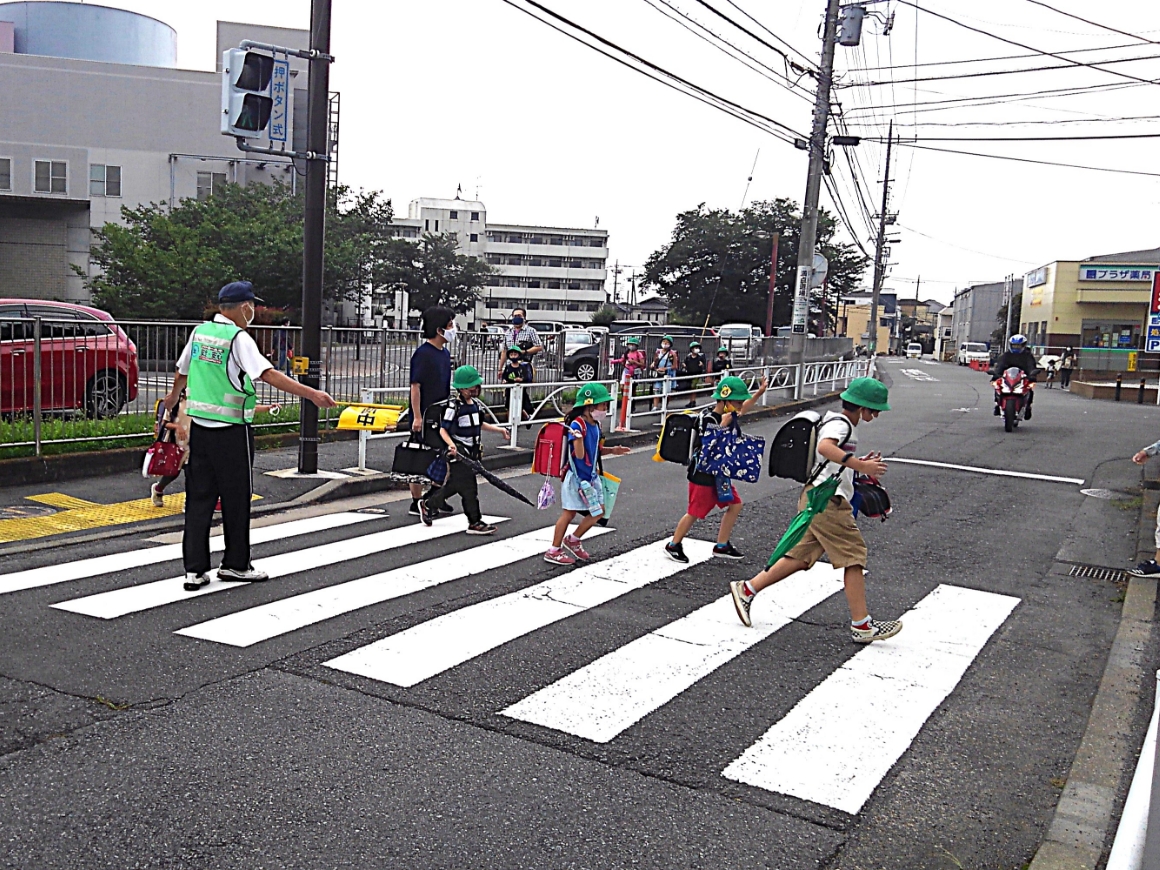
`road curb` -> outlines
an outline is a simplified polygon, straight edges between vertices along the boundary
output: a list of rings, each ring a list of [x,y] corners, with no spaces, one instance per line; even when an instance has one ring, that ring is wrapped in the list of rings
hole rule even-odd
[[[387,472],[383,472],[327,481],[293,499],[283,502],[253,505],[251,512],[255,517],[318,504],[406,488],[410,479]],[[157,534],[182,530],[184,523],[181,515],[160,520],[106,528],[86,534],[65,538],[54,536],[0,548],[0,557],[38,551],[56,546],[95,542],[144,532]],[[791,414],[835,401],[840,393],[835,392],[754,409],[745,415],[748,420],[768,419]],[[534,450],[520,448],[486,456],[482,465],[493,471],[531,463]],[[655,429],[625,433],[611,433],[605,441],[612,446],[636,446],[657,441],[658,433]],[[91,454],[72,454],[77,457]]]
[[[1046,837],[1030,865],[1030,870],[1094,870],[1114,834],[1113,816],[1120,808],[1119,791],[1125,773],[1133,769],[1140,747],[1133,733],[1138,706],[1146,700],[1153,677],[1144,660],[1153,639],[1157,586],[1156,579],[1131,577],[1126,593],[1121,618],[1085,731]],[[1138,527],[1138,546],[1144,553],[1154,553],[1153,520],[1160,497],[1160,491],[1145,490]]]

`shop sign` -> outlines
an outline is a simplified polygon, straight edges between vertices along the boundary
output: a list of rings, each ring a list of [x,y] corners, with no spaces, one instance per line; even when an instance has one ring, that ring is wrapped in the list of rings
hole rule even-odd
[[[1118,282],[1133,281],[1143,281],[1152,282],[1157,271],[1155,266],[1139,266],[1086,264],[1080,266],[1079,277],[1081,281],[1114,281]]]
[[[1047,281],[1048,266],[1043,266],[1025,274],[1025,286],[1030,288],[1045,285]]]
[[[1156,313],[1152,313],[1149,318],[1145,338],[1145,352],[1150,353],[1160,353],[1160,314]]]
[[[1160,313],[1160,270],[1157,270],[1153,282],[1152,298],[1150,308],[1150,313],[1154,316]]]

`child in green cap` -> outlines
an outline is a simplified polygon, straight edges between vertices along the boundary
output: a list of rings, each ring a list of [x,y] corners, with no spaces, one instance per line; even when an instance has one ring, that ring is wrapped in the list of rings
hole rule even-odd
[[[448,402],[441,422],[440,435],[447,448],[447,474],[444,482],[418,501],[420,517],[424,525],[431,526],[450,496],[459,495],[469,524],[466,533],[470,535],[490,535],[496,532],[496,526],[484,523],[478,497],[478,487],[474,469],[460,458],[465,456],[478,461],[482,455],[481,435],[483,430],[495,432],[510,441],[510,433],[501,427],[482,421],[481,409],[476,400],[481,394],[483,380],[475,367],[466,365],[455,369],[451,384],[455,394]]]
[[[839,474],[838,489],[822,511],[814,517],[802,540],[772,566],[747,581],[732,581],[730,587],[737,614],[745,626],[752,626],[750,611],[754,599],[759,592],[799,571],[808,569],[825,553],[835,568],[844,570],[845,593],[851,616],[851,637],[858,644],[891,638],[902,630],[902,622],[896,620],[880,621],[872,619],[867,610],[864,577],[867,555],[865,543],[856,523],[850,503],[854,495],[854,473],[879,477],[888,470],[880,452],[854,458],[857,442],[856,428],[860,423],[873,421],[881,411],[889,410],[887,387],[875,379],[865,377],[855,379],[841,395],[842,412],[828,412],[822,419],[817,434],[817,445],[812,467],[817,481]],[[804,510],[811,485],[807,484],[801,493],[798,508]]]
[[[755,393],[751,393],[746,383],[739,377],[730,376],[721,379],[713,394],[715,405],[702,411],[698,418],[691,459],[688,468],[688,505],[686,513],[677,524],[672,541],[664,547],[669,559],[688,565],[689,559],[683,549],[683,539],[698,519],[705,519],[715,506],[723,511],[716,544],[711,553],[720,558],[741,559],[744,555],[730,543],[731,533],[742,508],[741,499],[732,483],[725,481],[728,491],[724,493],[718,491],[718,481],[713,474],[698,470],[701,442],[710,430],[723,426],[731,426],[736,416],[747,412],[767,390],[767,380],[763,379]]]

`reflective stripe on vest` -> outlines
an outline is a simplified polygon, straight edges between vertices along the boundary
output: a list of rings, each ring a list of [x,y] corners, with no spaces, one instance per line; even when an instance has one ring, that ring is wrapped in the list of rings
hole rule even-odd
[[[229,378],[229,363],[234,339],[241,330],[237,325],[212,322],[197,326],[191,337],[191,350],[187,388],[187,413],[192,417],[234,424],[250,423],[253,419],[256,402],[256,390],[251,379],[245,372],[241,372],[242,386],[240,390]]]

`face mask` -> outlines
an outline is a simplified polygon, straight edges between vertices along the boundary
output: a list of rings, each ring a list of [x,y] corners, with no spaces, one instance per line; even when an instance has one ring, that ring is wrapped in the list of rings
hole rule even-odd
[[[672,346],[666,343],[661,344],[661,349],[666,351],[670,349],[671,347]]]
[[[450,344],[454,341],[456,336],[457,332],[456,328],[447,328],[443,330],[443,336],[446,342]]]
[[[521,326],[524,322],[524,318],[519,316],[513,316],[511,319],[512,324],[516,326]]]
[[[248,316],[244,315],[247,329],[252,324],[256,316],[256,306],[251,305]]]
[[[599,423],[603,421],[607,417],[608,413],[606,410],[593,410],[592,415],[593,419]]]
[[[694,355],[700,355],[701,351],[699,348],[693,348],[690,352]]]

